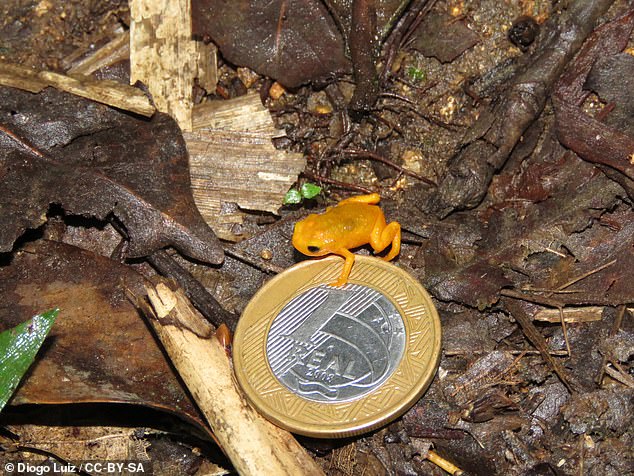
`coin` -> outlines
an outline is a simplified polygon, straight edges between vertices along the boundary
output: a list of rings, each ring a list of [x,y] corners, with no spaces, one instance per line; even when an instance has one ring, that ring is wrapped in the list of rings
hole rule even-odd
[[[357,256],[347,285],[340,287],[329,286],[341,273],[342,259],[335,257],[301,262],[271,279],[259,290],[246,307],[237,326],[233,343],[234,366],[237,379],[249,401],[269,420],[292,432],[315,437],[346,437],[373,430],[398,417],[420,398],[433,379],[439,363],[441,342],[440,320],[429,295],[416,279],[397,266],[374,257]]]

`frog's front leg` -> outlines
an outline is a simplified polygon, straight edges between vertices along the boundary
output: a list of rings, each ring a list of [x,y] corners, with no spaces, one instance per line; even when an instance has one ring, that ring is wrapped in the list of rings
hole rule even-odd
[[[384,260],[389,261],[396,257],[400,251],[401,239],[401,228],[399,222],[392,222],[386,225],[384,219],[378,220],[372,233],[370,243],[377,254],[382,251],[391,244],[391,249],[385,257]]]
[[[344,248],[333,252],[335,254],[342,256],[345,260],[342,272],[339,278],[335,282],[330,284],[332,286],[341,286],[345,285],[348,281],[349,276],[351,272],[355,259],[355,255],[351,252]]]

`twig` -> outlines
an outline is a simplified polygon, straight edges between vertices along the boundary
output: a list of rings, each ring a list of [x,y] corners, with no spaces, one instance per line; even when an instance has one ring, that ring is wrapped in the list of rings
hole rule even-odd
[[[558,287],[555,291],[549,292],[548,296],[551,296],[555,292],[562,293],[568,287],[616,263],[617,260],[615,259],[577,277]],[[558,310],[565,344],[569,355],[571,355],[571,350],[568,337],[567,326],[563,311],[563,307],[561,303],[553,303]],[[520,299],[524,299],[524,297],[520,297],[516,294],[514,295],[507,290],[504,290],[500,293],[508,296]]]
[[[352,26],[349,37],[349,46],[356,86],[350,105],[351,112],[358,116],[369,112],[376,102],[379,90],[379,82],[377,77],[376,62],[378,47],[376,21],[376,6],[374,0],[352,0]]]
[[[563,309],[562,307],[558,307],[560,322],[565,343],[568,356],[571,356],[571,350],[568,337],[567,326],[564,316]]]
[[[351,155],[357,157],[361,157],[380,162],[385,164],[397,170],[406,175],[408,175],[426,183],[433,186],[437,186],[435,182],[417,173],[404,168],[390,160],[379,155],[373,152],[355,149],[346,149],[342,151],[344,154]]]
[[[407,11],[398,22],[385,42],[384,67],[380,78],[382,83],[385,82],[389,74],[393,62],[397,52],[403,46],[424,17],[427,12],[431,9],[437,0],[414,0]]]
[[[48,160],[53,160],[45,155],[38,149],[25,139],[21,137],[11,130],[4,125],[0,124],[0,131],[4,132],[8,136],[29,152],[41,158]]]
[[[223,248],[225,253],[229,256],[262,271],[274,274],[278,274],[285,270],[284,268],[265,261],[235,248],[235,247],[224,246]]]
[[[531,343],[539,350],[542,357],[551,367],[569,391],[573,393],[577,391],[576,386],[573,386],[564,368],[550,354],[547,342],[534,325],[520,304],[513,299],[504,299],[504,305],[507,309],[520,325],[524,333]]]
[[[508,289],[500,289],[500,295],[538,304],[544,305],[559,309],[559,308],[563,307],[563,303],[554,299],[541,296],[535,296],[529,295],[512,290]]]
[[[625,371],[618,362],[613,361],[610,363],[614,366],[614,370],[609,365],[605,367],[605,372],[613,378],[618,381],[630,388],[634,388],[634,378],[630,377],[627,371]]]
[[[441,120],[430,115],[424,113],[417,108],[406,103],[405,107],[410,111],[431,124],[432,124],[450,131],[457,131],[465,128],[465,126],[459,124],[447,123]],[[388,105],[381,105],[381,111],[389,110],[397,114],[402,114],[402,111],[397,110],[394,106]]]
[[[411,99],[407,97],[397,93],[391,92],[383,92],[379,94],[379,97],[384,98],[382,97],[398,99],[402,101],[413,106],[415,105],[415,102]]]
[[[449,357],[451,356],[455,356],[485,354],[487,354],[491,351],[487,350],[444,350],[442,354]],[[510,350],[502,349],[503,352],[507,352],[512,355],[521,355],[519,354],[533,355],[541,353],[537,350],[519,350],[521,349],[514,350]],[[568,355],[567,351],[557,350],[552,350],[548,352],[555,356],[566,356]]]
[[[573,279],[557,288],[557,291],[561,291],[566,288],[584,279],[589,276],[598,272],[616,263],[618,261],[615,259],[604,264]]]
[[[449,461],[443,458],[439,455],[433,451],[429,450],[427,454],[427,459],[448,473],[454,476],[461,476],[465,472]]]
[[[233,331],[234,331],[237,324],[238,316],[226,311],[198,280],[188,271],[179,265],[168,253],[163,250],[159,250],[147,257],[148,262],[161,274],[166,277],[175,280],[184,290],[187,296],[194,304],[199,311],[213,324],[217,327],[224,323]]]
[[[358,185],[350,183],[342,182],[332,179],[318,175],[308,171],[304,171],[303,175],[310,179],[335,186],[336,187],[340,188],[353,190],[369,194],[375,192],[371,189]]]

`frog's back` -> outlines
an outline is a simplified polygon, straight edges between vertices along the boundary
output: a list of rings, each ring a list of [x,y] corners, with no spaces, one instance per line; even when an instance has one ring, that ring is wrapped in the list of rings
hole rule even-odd
[[[329,219],[333,228],[337,229],[340,235],[340,240],[346,242],[346,246],[351,248],[368,243],[370,235],[375,226],[378,218],[382,216],[382,211],[378,206],[352,202],[339,206],[334,207],[328,211]]]

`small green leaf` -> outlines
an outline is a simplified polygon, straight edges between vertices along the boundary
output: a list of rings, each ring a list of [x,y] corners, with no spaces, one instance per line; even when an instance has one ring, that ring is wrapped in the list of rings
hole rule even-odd
[[[296,189],[290,189],[286,194],[284,198],[283,204],[287,205],[290,204],[297,204],[301,202],[302,200],[302,196],[300,192]]]
[[[304,183],[301,187],[300,191],[303,198],[307,199],[311,199],[318,195],[321,191],[322,190],[319,186],[312,183]]]
[[[407,70],[407,74],[411,80],[418,81],[423,81],[426,79],[426,75],[425,71],[415,66],[409,66]]]
[[[20,324],[13,328],[0,333],[0,411],[4,407],[18,385],[21,379],[33,362],[39,349],[52,326],[60,309],[54,309],[35,316],[30,320]]]

